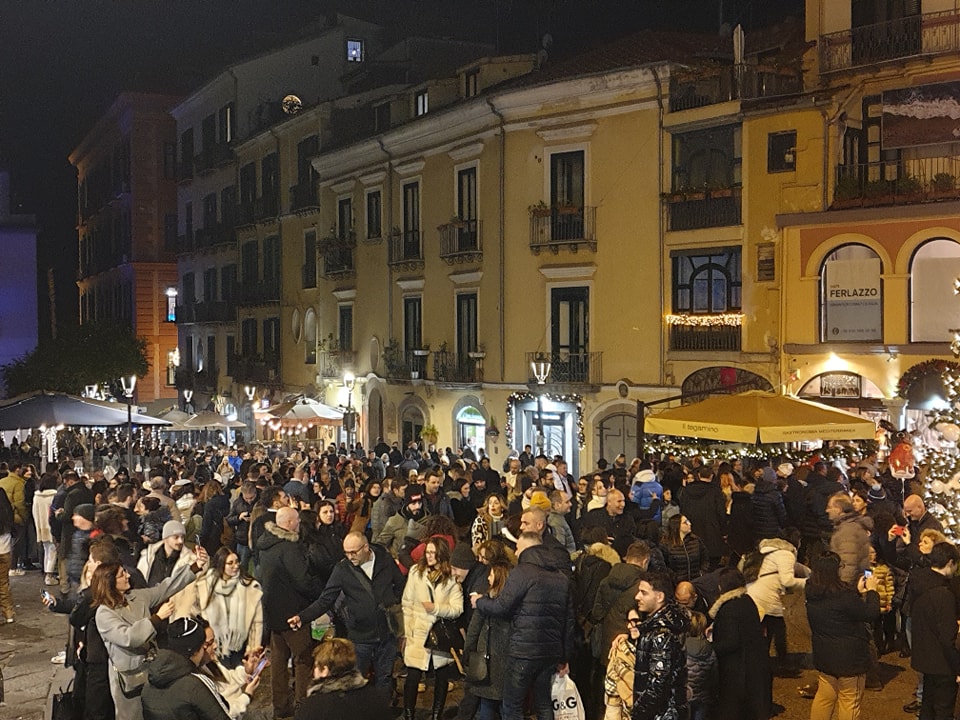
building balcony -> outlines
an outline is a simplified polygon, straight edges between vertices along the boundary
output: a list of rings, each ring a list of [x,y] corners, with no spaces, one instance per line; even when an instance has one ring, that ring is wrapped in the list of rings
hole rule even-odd
[[[741,199],[742,189],[738,186],[706,190],[688,189],[667,194],[663,197],[667,215],[667,228],[671,231],[679,231],[736,225],[741,224]]]
[[[723,324],[705,325],[671,324],[670,329],[670,350],[681,351],[741,351],[741,325],[727,325]]]
[[[180,367],[175,370],[175,386],[182,391],[186,389],[204,392],[215,392],[217,389],[219,374],[218,368],[214,367],[205,367],[203,370],[195,371],[189,368]]]
[[[325,378],[342,378],[345,372],[349,370],[353,370],[356,366],[356,353],[352,350],[325,350],[319,352],[319,374]]]
[[[954,9],[943,11],[920,14],[853,28],[820,36],[818,44],[820,73],[828,73],[916,57],[928,57],[956,53],[960,48],[960,11]]]
[[[836,182],[832,209],[902,205],[960,199],[960,156],[936,156],[916,159],[837,166],[836,171]]]
[[[290,187],[290,212],[298,212],[319,209],[319,203],[316,182],[305,182]]]
[[[317,267],[316,263],[309,263],[303,265],[301,269],[302,281],[301,288],[306,289],[317,288]]]
[[[254,356],[238,355],[233,357],[232,368],[232,376],[235,382],[242,384],[251,384],[265,386],[275,385],[280,382],[280,364],[279,355],[269,354],[264,356]]]
[[[255,206],[255,201],[252,201],[239,203],[234,214],[236,227],[252,225],[256,221]]]
[[[573,353],[564,351],[550,353],[536,352],[527,352],[526,357],[526,365],[528,370],[532,362],[546,360],[551,363],[551,369],[547,384],[556,385],[576,384],[581,385],[602,385],[602,352],[592,352],[586,351]],[[535,378],[530,378],[531,382],[536,382]]]
[[[471,353],[465,356],[444,350],[433,351],[433,377],[437,382],[444,383],[478,384],[483,382],[483,353]]]
[[[326,279],[337,279],[345,277],[354,276],[356,271],[354,259],[354,248],[350,245],[336,244],[334,245],[328,245],[323,252],[323,274]]]
[[[225,301],[206,301],[187,305],[178,305],[176,309],[176,320],[178,324],[211,323],[232,323],[236,320],[233,304]]]
[[[280,283],[279,279],[273,279],[268,281],[248,280],[245,279],[240,285],[239,300],[240,304],[249,305],[265,304],[279,302],[280,298]]]
[[[675,112],[730,101],[781,96],[802,92],[802,74],[800,68],[769,68],[761,66],[729,66],[717,68],[705,68],[692,66],[685,73],[671,74],[670,85],[669,110]]]
[[[279,214],[279,203],[276,195],[267,195],[257,199],[254,203],[254,219],[259,222],[262,222],[276,219]]]
[[[440,239],[440,258],[449,263],[478,262],[482,260],[482,221],[475,219],[469,220],[456,220],[438,227]]]
[[[193,180],[194,171],[193,160],[191,159],[185,162],[178,163],[176,167],[176,180],[178,183]]]
[[[407,269],[415,269],[422,268],[424,263],[422,244],[422,233],[418,231],[406,231],[392,234],[389,238],[388,253],[388,264]]]
[[[556,255],[562,247],[577,252],[581,246],[596,252],[597,244],[595,229],[596,208],[591,206],[556,206],[550,207],[541,205],[530,208],[530,247],[536,255],[544,248],[550,249]]]
[[[196,249],[210,249],[221,246],[232,246],[236,245],[236,231],[232,224],[221,223],[196,230],[195,245]]]

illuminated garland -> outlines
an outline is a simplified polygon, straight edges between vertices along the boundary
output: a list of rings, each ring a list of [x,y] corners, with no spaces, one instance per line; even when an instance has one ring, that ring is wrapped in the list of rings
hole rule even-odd
[[[745,445],[737,448],[727,447],[712,440],[666,436],[646,436],[644,452],[655,456],[674,455],[681,457],[701,456],[706,462],[727,461],[737,458],[761,461],[776,460],[789,461],[797,466],[811,462],[812,457],[827,462],[843,459],[849,463],[855,457],[861,458],[877,450],[877,443],[873,441],[861,441],[855,445],[840,444],[824,447],[814,451],[804,451],[785,449],[781,444],[757,445]]]
[[[902,375],[898,382],[897,391],[898,396],[906,399],[912,386],[926,376],[930,375],[935,373],[942,376],[949,371],[960,373],[960,363],[937,359],[931,359],[912,366]]]
[[[738,327],[742,325],[743,317],[742,313],[723,313],[719,314],[667,314],[664,321],[669,325],[674,325],[690,327]]]
[[[526,391],[512,393],[507,399],[506,408],[506,418],[504,430],[507,447],[513,447],[514,434],[513,419],[513,409],[517,403],[531,400],[535,401],[538,397],[555,402],[574,403],[577,409],[577,433],[578,447],[582,450],[585,446],[584,421],[584,409],[583,398],[577,394],[559,394],[546,392],[541,394],[534,394]]]

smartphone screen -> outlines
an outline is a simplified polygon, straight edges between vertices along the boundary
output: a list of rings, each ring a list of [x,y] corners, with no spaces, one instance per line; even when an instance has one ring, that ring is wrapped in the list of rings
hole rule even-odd
[[[259,676],[269,660],[269,654],[265,653],[261,658],[256,666],[254,671],[250,679],[252,680]]]
[[[864,578],[868,578],[872,577],[873,573],[871,570],[867,569],[868,570],[865,570],[863,574]]]
[[[49,592],[45,590],[41,590],[41,595],[44,600],[50,603],[54,603],[55,601],[54,597]]]

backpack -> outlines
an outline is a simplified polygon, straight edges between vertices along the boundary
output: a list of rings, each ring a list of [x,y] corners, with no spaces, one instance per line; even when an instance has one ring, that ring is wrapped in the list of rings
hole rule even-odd
[[[15,519],[14,509],[4,489],[0,487],[0,535],[6,534],[12,532],[14,527],[14,517]]]

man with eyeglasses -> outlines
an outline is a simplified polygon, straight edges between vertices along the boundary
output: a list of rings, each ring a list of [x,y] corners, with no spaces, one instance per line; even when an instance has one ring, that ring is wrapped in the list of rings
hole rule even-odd
[[[362,532],[349,532],[343,540],[344,558],[334,568],[324,590],[313,604],[288,619],[289,627],[295,629],[309,625],[313,620],[331,611],[342,592],[344,600],[341,606],[348,637],[354,644],[357,656],[357,669],[364,674],[372,664],[376,686],[389,697],[392,681],[392,667],[403,632],[401,625],[399,606],[405,581],[395,561],[383,547],[369,544]]]

